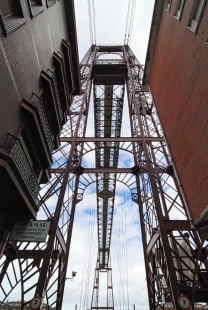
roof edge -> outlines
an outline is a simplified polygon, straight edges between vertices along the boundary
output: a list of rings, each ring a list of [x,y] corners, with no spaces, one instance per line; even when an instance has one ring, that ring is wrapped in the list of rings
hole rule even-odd
[[[73,93],[75,95],[81,94],[81,85],[80,76],[79,61],[78,42],[77,37],[76,20],[75,13],[74,0],[64,0],[65,6],[65,10],[67,27],[68,35],[68,39],[71,44],[71,49],[73,66],[75,89]]]
[[[160,27],[161,20],[164,6],[165,0],[155,0],[155,2],[153,12],[151,25],[149,37],[148,46],[146,56],[144,71],[143,81],[143,85],[149,84],[151,73],[154,58],[157,42],[158,35]]]
[[[207,205],[200,214],[194,221],[194,226],[198,228],[205,226],[207,227],[208,225],[208,205]]]

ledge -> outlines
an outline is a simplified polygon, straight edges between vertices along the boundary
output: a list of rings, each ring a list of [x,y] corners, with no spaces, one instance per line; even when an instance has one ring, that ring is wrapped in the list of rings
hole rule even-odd
[[[207,205],[197,218],[194,221],[194,225],[196,228],[200,228],[206,226],[208,226],[208,205]]]

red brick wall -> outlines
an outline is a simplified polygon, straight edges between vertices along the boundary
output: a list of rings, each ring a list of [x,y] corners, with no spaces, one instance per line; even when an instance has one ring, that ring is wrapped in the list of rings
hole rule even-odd
[[[187,26],[191,9],[194,0],[186,0],[182,18],[180,22],[174,17],[175,9],[177,0],[173,0],[170,13],[164,8],[150,81],[150,86],[159,114],[178,174],[190,209],[191,215],[195,220],[208,203],[208,43],[206,43],[208,36],[208,2],[206,5],[200,25],[196,34],[190,31]]]

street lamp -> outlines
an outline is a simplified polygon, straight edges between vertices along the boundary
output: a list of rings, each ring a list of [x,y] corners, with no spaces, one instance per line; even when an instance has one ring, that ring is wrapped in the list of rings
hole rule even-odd
[[[76,276],[77,272],[73,271],[72,270],[72,274],[70,278],[67,278],[66,276],[66,280],[70,279],[72,281],[75,276]]]

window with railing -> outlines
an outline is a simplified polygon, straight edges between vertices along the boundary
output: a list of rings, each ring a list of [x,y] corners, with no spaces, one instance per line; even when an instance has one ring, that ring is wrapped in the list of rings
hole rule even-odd
[[[63,69],[64,75],[66,89],[68,99],[70,95],[68,86],[67,82],[67,78],[66,67],[65,62],[64,55],[58,51],[58,53],[57,53],[60,58],[61,58],[62,62]]]
[[[52,152],[54,148],[53,139],[52,141],[52,136],[48,120],[47,115],[45,110],[42,96],[40,97],[33,93],[32,99],[32,103],[35,105],[38,110],[38,112],[40,117],[41,123],[43,127],[44,132],[48,145],[50,152]]]
[[[65,61],[66,70],[68,86],[69,88],[69,92],[71,93],[73,92],[75,87],[74,85],[74,81],[73,64],[71,50],[71,45],[68,40],[64,39],[62,39],[62,49]]]
[[[194,1],[191,12],[188,24],[188,28],[193,32],[196,33],[198,29],[203,13],[205,7],[207,2],[206,0],[194,0]]]
[[[1,0],[0,3],[0,22],[4,35],[5,36],[6,36],[18,29],[26,23],[26,21],[24,18],[21,5],[20,0]]]
[[[39,192],[39,185],[34,171],[32,166],[31,159],[28,155],[28,152],[25,144],[22,138],[18,138],[8,133],[6,139],[2,145],[0,147],[2,149],[12,157],[15,164],[31,195],[38,208],[39,206],[38,194]]]
[[[185,3],[186,0],[178,0],[177,3],[175,13],[175,15],[174,15],[176,18],[177,20],[178,18],[179,22],[182,16],[183,11]]]
[[[42,12],[44,11],[44,9],[42,5],[42,1],[40,0],[28,0],[28,2],[30,13],[31,18],[32,18],[38,15]]]
[[[48,8],[49,7],[56,3],[56,0],[46,0],[46,4]]]
[[[57,106],[58,106],[59,115],[62,123],[63,119],[63,113],[60,100],[59,92],[56,78],[55,71],[53,71],[49,69],[48,68],[47,73],[52,79],[53,86],[55,94]]]

